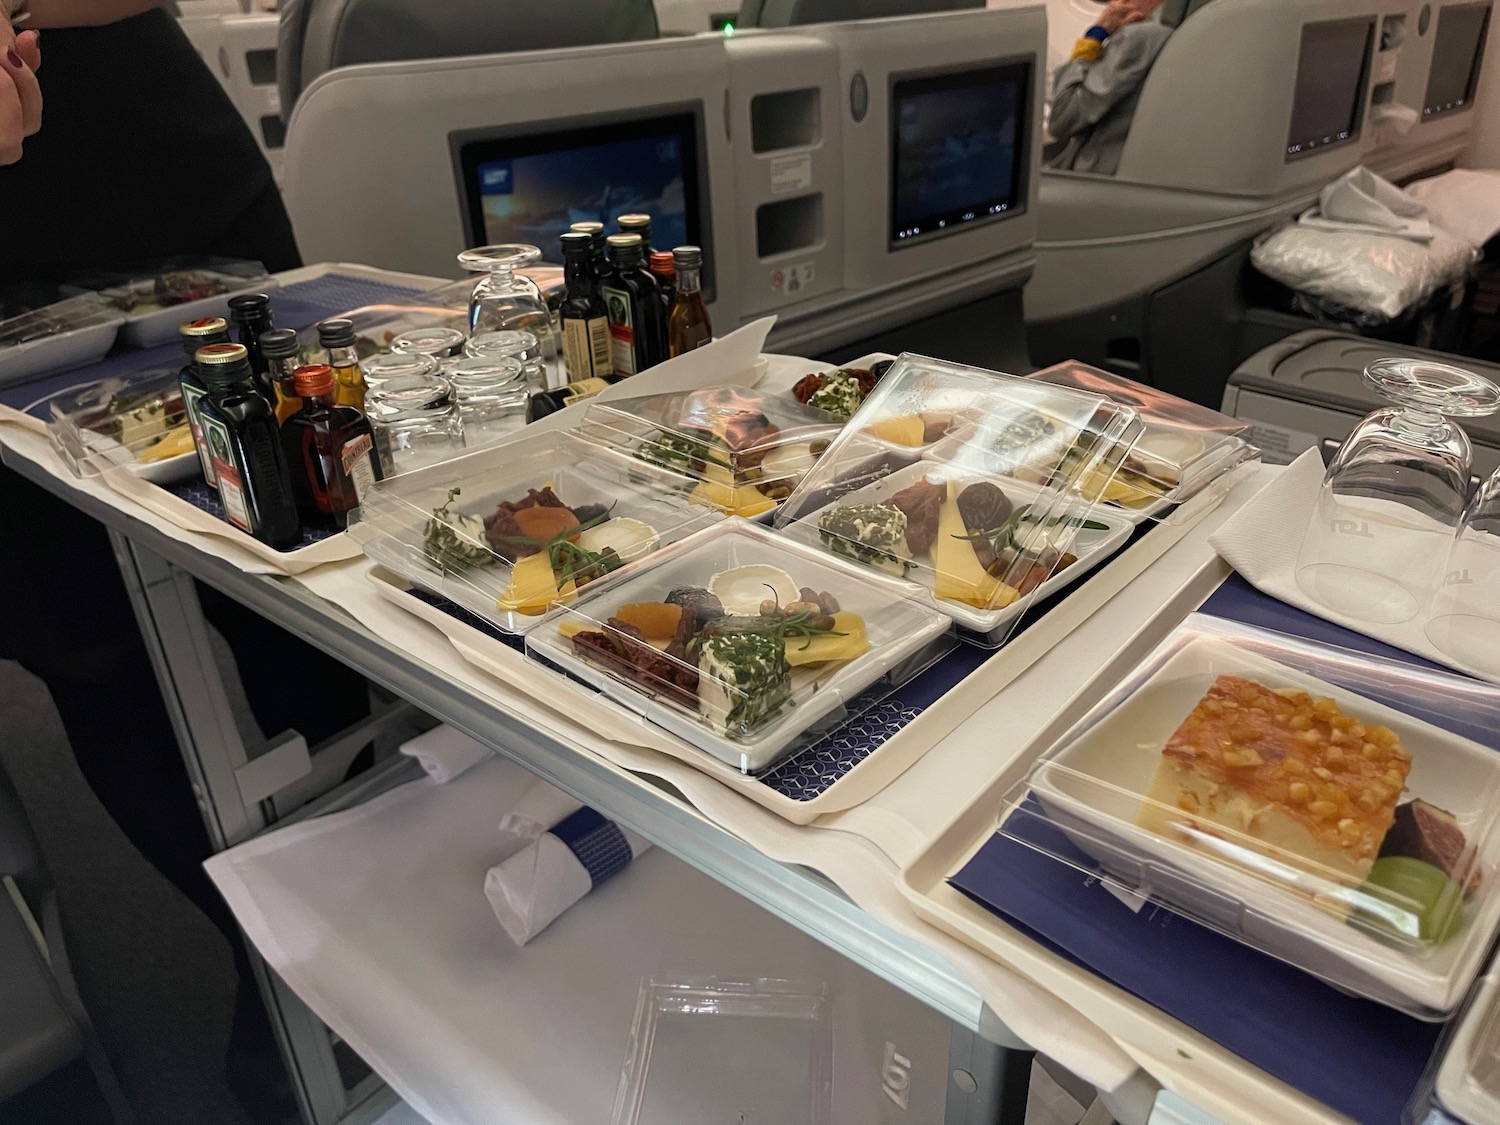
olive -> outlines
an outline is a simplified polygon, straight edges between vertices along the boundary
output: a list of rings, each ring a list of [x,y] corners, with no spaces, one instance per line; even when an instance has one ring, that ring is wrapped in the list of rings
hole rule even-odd
[[[765,599],[760,603],[759,610],[760,616],[767,617],[778,617],[782,614],[778,602],[774,599]]]

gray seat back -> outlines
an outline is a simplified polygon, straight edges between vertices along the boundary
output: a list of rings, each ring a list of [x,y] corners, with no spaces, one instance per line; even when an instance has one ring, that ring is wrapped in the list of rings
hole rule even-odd
[[[980,8],[986,7],[985,0],[743,0],[737,23],[739,27],[781,27],[820,23],[837,22]]]
[[[652,0],[561,0],[541,6],[514,0],[282,0],[278,56],[278,82],[283,118],[289,121],[297,96],[320,74],[337,67],[376,62],[527,51],[657,38],[658,26]]]
[[[1212,0],[1166,0],[1159,10],[1161,22],[1170,27],[1177,27],[1188,17]]]

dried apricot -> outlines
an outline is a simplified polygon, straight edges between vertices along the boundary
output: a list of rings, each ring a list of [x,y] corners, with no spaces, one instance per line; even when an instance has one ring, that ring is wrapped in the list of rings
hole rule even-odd
[[[681,620],[682,606],[675,604],[655,602],[625,604],[617,610],[614,616],[638,629],[644,638],[650,640],[669,640],[675,637]]]

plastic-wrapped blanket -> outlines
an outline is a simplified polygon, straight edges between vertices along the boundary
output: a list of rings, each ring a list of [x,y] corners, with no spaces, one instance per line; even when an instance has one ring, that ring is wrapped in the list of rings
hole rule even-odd
[[[1325,312],[1371,326],[1394,320],[1420,305],[1440,289],[1463,278],[1478,256],[1471,245],[1431,222],[1424,204],[1365,168],[1358,167],[1323,188],[1318,206],[1259,239],[1251,250],[1251,261],[1261,273],[1291,288]]]
[[[1260,272],[1291,288],[1374,321],[1392,321],[1429,298],[1441,288],[1463,278],[1478,256],[1473,246],[1435,228],[1430,242],[1423,243],[1398,236],[1317,229],[1292,223],[1262,237],[1251,250],[1251,261]]]

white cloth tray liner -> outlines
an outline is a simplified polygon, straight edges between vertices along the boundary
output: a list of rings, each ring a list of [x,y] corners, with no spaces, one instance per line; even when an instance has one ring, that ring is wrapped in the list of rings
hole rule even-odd
[[[656,788],[648,777],[668,782],[696,811],[778,862],[816,869],[877,921],[936,950],[962,974],[1020,1038],[1105,1090],[1121,1088],[1143,1067],[1166,1086],[1187,1064],[1169,1054],[1150,1054],[1118,1033],[1107,1035],[1078,1010],[1018,970],[992,961],[919,919],[895,887],[896,874],[971,795],[975,779],[992,775],[1011,754],[1018,753],[1100,669],[1090,653],[1111,637],[1129,636],[1150,616],[1166,590],[1213,555],[1206,538],[1273,476],[1264,466],[1236,488],[1223,505],[1079,629],[871,801],[808,826],[794,826],[691,767],[645,749],[606,742],[468,665],[438,631],[384,601],[368,583],[369,560],[358,559],[328,564],[291,579],[343,609],[378,636],[399,639],[409,655],[462,689],[482,696],[583,753],[600,756],[619,769],[620,784]],[[170,536],[257,574],[269,569],[250,555],[175,528],[95,482],[76,478],[53,454],[45,436],[25,425],[0,425],[0,440],[43,466],[71,486],[105,501]],[[762,386],[787,388],[802,375],[829,366],[797,357],[771,356]],[[1145,1020],[1141,1037],[1148,1042],[1161,1031]],[[1254,1084],[1260,1073],[1241,1065],[1243,1081]],[[1006,746],[996,750],[994,731],[1007,731]],[[536,425],[564,424],[563,411]],[[1246,1121],[1258,1120],[1254,1103],[1245,1104]],[[481,894],[476,908],[489,912]]]
[[[275,831],[212,858],[206,867],[257,948],[293,989],[431,1125],[600,1125],[608,1121],[642,976],[707,974],[730,980],[770,976],[824,981],[835,1002],[836,1122],[863,1125],[880,1120],[879,1056],[849,1049],[857,1034],[866,1045],[878,1031],[909,1043],[906,1053],[941,1066],[946,1077],[948,1024],[814,940],[656,848],[576,905],[522,950],[503,933],[481,892],[484,874],[502,849],[495,822],[527,792],[532,776],[513,763],[495,757],[443,785],[422,777],[350,810]]]

